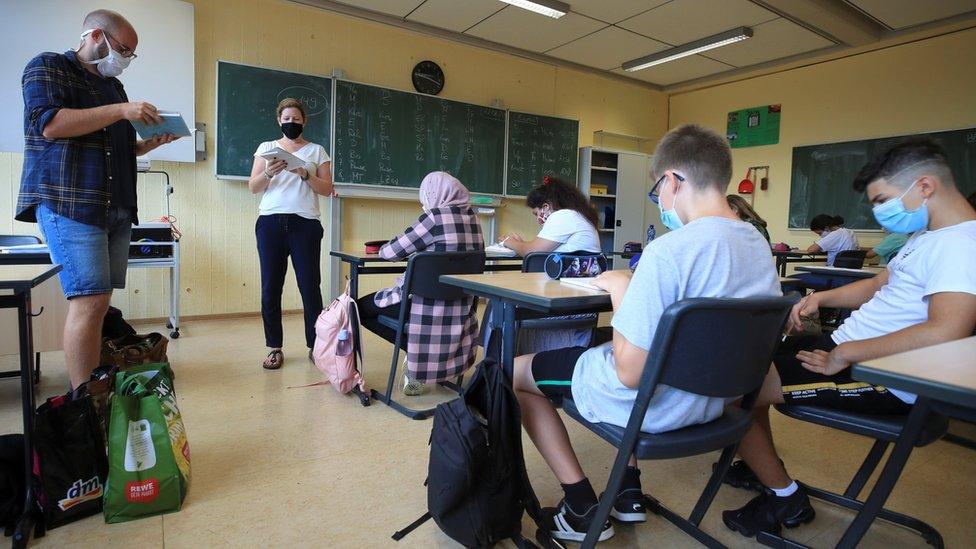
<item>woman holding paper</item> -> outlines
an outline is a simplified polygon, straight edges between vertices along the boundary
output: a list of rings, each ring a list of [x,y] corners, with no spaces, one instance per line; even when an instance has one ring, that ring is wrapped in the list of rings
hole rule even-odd
[[[283,364],[283,335],[281,317],[281,300],[288,259],[290,255],[302,299],[304,312],[305,338],[310,357],[315,338],[314,324],[323,307],[320,285],[321,281],[320,263],[321,243],[324,233],[320,220],[318,195],[330,196],[334,193],[330,158],[322,146],[308,141],[301,135],[307,117],[304,107],[297,99],[287,98],[279,103],[276,114],[283,135],[279,140],[263,142],[257,148],[248,185],[253,194],[263,193],[255,229],[260,263],[262,291],[262,313],[266,343],[270,350],[262,365],[266,369],[279,369]]]

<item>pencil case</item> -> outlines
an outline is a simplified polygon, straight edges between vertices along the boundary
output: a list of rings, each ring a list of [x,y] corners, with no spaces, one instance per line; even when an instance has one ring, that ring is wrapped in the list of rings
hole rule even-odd
[[[568,278],[587,278],[597,276],[607,270],[607,259],[601,254],[553,253],[546,258],[545,267],[545,272],[551,279]]]
[[[383,240],[374,240],[372,241],[368,241],[364,243],[365,249],[365,254],[378,254],[381,247],[389,241]]]

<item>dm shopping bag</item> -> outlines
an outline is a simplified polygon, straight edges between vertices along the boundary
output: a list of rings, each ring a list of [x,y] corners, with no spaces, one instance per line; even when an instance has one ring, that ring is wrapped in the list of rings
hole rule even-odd
[[[106,523],[116,523],[179,510],[187,492],[190,477],[189,450],[172,383],[172,372],[167,364],[150,364],[117,374],[115,394],[112,398],[109,431],[109,469],[103,507]]]
[[[37,409],[35,417],[34,442],[34,474],[38,489],[36,498],[43,512],[46,527],[53,528],[98,513],[102,508],[103,487],[107,476],[107,465],[104,432],[92,397],[89,393],[74,399],[70,394],[50,398]]]

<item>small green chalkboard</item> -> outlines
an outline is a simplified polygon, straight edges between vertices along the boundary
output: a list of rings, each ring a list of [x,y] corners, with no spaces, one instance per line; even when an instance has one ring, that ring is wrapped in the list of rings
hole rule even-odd
[[[781,105],[768,105],[759,107],[730,112],[728,116],[727,131],[727,138],[731,148],[739,148],[774,144],[779,143]]]
[[[579,121],[510,111],[509,115],[507,195],[525,196],[531,188],[542,182],[543,176],[548,175],[556,176],[575,185],[577,180],[577,169]]]
[[[281,132],[275,116],[278,103],[289,96],[302,102],[308,112],[304,132],[305,138],[330,150],[332,79],[327,77],[301,74],[222,61],[217,61],[217,122],[216,145],[216,174],[218,178],[246,179],[250,175],[255,151],[260,143],[280,138]]]

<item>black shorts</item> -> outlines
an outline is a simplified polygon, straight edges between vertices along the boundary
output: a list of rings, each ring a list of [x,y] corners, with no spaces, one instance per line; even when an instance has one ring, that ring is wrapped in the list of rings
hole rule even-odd
[[[588,348],[582,347],[570,347],[540,352],[534,355],[531,368],[533,377],[537,386],[544,395],[559,406],[563,399],[572,397],[571,385],[576,364],[579,358]]]
[[[783,398],[786,404],[819,406],[859,413],[882,414],[907,414],[911,407],[885,388],[854,380],[850,376],[850,368],[829,376],[807,370],[795,356],[800,351],[824,350],[829,352],[837,346],[828,335],[789,337],[780,346],[774,356],[774,363],[781,381]]]

